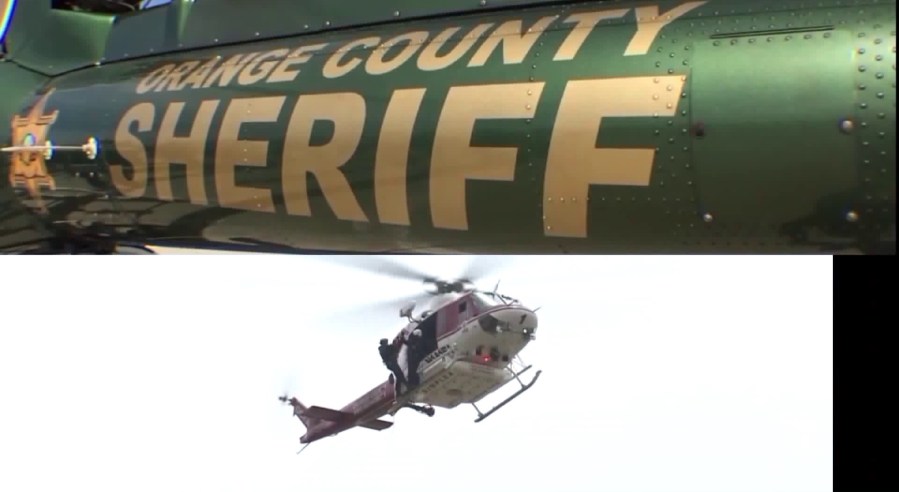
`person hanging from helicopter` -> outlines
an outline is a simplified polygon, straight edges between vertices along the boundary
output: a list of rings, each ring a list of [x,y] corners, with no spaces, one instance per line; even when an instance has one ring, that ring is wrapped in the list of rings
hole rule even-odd
[[[407,347],[407,363],[409,387],[416,387],[420,382],[418,371],[418,367],[424,355],[422,354],[423,348],[422,332],[419,328],[415,328],[409,335],[404,342]]]
[[[380,340],[379,352],[383,362],[387,368],[391,371],[394,376],[395,387],[397,396],[402,393],[402,387],[408,387],[408,383],[398,363],[398,349],[396,344],[390,344],[386,338]]]

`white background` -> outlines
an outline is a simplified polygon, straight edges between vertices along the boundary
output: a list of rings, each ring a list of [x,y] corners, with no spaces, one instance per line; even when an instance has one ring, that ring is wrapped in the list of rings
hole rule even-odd
[[[500,291],[541,310],[537,338],[521,355],[544,372],[533,389],[480,424],[471,406],[439,411],[433,419],[404,409],[388,431],[357,429],[313,444],[297,457],[302,426],[276,398],[286,390],[307,404],[338,408],[387,378],[376,349],[380,337],[392,337],[403,324],[397,313],[402,302],[367,312],[361,305],[422,292],[420,283],[394,280],[334,264],[339,258],[236,255],[149,257],[21,257],[0,259],[4,278],[0,290],[0,490],[187,491],[662,491],[703,492],[824,491],[832,489],[832,261],[830,257],[517,257],[478,285],[489,290],[501,278]],[[444,277],[460,274],[468,257],[402,257],[402,262]],[[514,387],[487,399],[495,403]]]

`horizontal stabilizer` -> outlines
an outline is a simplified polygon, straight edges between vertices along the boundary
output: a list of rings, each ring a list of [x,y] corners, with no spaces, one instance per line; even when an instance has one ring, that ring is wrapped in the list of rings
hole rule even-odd
[[[394,422],[390,422],[383,420],[376,419],[371,421],[363,422],[358,424],[358,426],[380,431],[388,428],[392,426]]]
[[[317,406],[313,406],[303,411],[303,415],[310,418],[335,422],[341,422],[352,419],[353,415],[349,413],[340,411]]]

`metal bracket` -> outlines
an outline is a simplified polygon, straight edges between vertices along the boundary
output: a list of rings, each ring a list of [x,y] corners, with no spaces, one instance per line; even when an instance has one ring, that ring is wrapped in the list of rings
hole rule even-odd
[[[84,145],[78,146],[55,146],[49,140],[42,146],[21,146],[3,147],[0,151],[7,153],[32,152],[39,152],[43,153],[44,158],[48,160],[52,158],[55,151],[82,151],[89,160],[93,160],[97,157],[99,148],[97,140],[91,136]]]

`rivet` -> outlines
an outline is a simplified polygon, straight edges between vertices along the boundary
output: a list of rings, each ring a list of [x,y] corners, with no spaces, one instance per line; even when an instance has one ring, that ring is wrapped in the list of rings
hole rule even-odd
[[[857,50],[859,54],[865,54],[866,50],[865,48],[860,48]]]
[[[713,216],[709,213],[705,213],[703,216],[703,220],[707,223],[709,223],[713,221],[714,220]]]
[[[861,72],[865,72],[867,68],[866,67],[865,65],[862,65],[858,67],[858,71]]]
[[[848,134],[852,132],[854,128],[854,122],[850,119],[845,119],[840,122],[840,128],[843,132]]]
[[[881,99],[884,98],[884,93],[882,92],[878,92],[877,95],[877,97]]]
[[[396,11],[393,13],[394,17],[398,17],[400,14],[400,12],[398,11]]]
[[[653,94],[652,98],[654,99],[652,100],[658,100],[659,98],[658,94]]]
[[[884,74],[881,72],[880,72],[876,74],[876,78],[879,79],[880,79],[884,78]]]
[[[875,60],[880,61],[883,59],[883,56],[879,54],[877,56],[876,54]]]
[[[864,84],[859,84],[858,89],[860,90],[864,90],[866,89],[866,85]]]
[[[846,215],[846,220],[849,222],[853,223],[858,221],[859,217],[856,211],[849,211]]]
[[[487,1],[485,0],[480,0],[480,2],[479,2],[481,6],[485,6],[487,3]]]
[[[331,25],[331,22],[329,21],[325,21],[324,25],[327,27]]]

